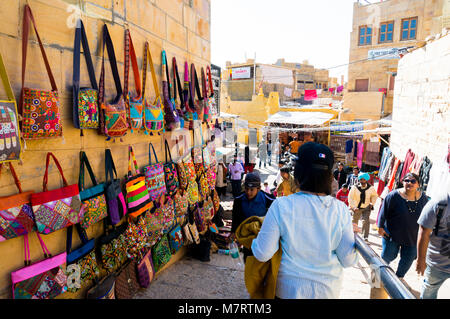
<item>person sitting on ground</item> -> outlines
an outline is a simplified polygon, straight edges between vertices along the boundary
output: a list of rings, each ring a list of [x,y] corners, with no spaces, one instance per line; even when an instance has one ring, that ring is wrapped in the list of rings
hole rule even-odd
[[[336,197],[339,200],[343,202],[348,206],[349,205],[348,200],[348,196],[349,192],[347,184],[344,183],[342,186],[342,188],[337,192]]]
[[[378,195],[374,187],[368,183],[370,176],[368,173],[359,173],[358,178],[359,182],[351,187],[348,197],[348,200],[350,209],[353,213],[353,223],[357,225],[361,218],[363,222],[362,230],[364,239],[368,242],[368,238],[370,229],[370,214],[373,209],[377,199]]]
[[[280,169],[280,173],[282,177],[283,180],[277,188],[276,190],[277,192],[277,197],[288,196],[295,193],[299,191],[298,185],[294,178],[291,174],[290,172],[290,168],[286,166],[285,166]]]
[[[249,217],[254,216],[259,216],[261,217],[266,215],[268,209],[276,198],[272,195],[261,190],[261,180],[259,174],[255,172],[246,174],[244,185],[244,191],[234,199],[232,213],[232,224],[231,231],[233,235],[240,224]],[[250,252],[244,250],[244,259],[248,254]]]
[[[298,149],[298,159],[295,166],[294,175],[299,184],[300,191],[293,195],[277,198],[268,211],[257,237],[253,240],[251,248],[254,257],[261,262],[265,262],[271,259],[281,246],[282,252],[276,287],[276,298],[292,299],[297,298],[309,299],[338,298],[343,278],[343,268],[353,266],[359,260],[355,245],[354,227],[352,227],[351,217],[345,204],[330,196],[331,191],[332,171],[334,160],[333,152],[325,145],[312,142],[307,142]]]

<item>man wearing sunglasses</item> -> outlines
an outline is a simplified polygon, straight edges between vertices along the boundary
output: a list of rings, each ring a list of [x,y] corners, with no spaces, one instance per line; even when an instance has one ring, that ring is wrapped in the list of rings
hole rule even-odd
[[[382,237],[382,252],[381,256],[388,264],[394,260],[400,252],[400,259],[396,273],[399,278],[403,278],[411,266],[417,255],[417,241],[419,226],[417,222],[423,208],[428,201],[428,197],[419,190],[419,178],[416,174],[408,173],[403,178],[403,187],[399,189],[394,190],[387,195],[381,207],[378,221],[379,233]]]

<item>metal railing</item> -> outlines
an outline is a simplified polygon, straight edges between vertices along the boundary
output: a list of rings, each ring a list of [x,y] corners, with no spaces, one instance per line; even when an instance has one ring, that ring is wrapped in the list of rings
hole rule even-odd
[[[387,263],[378,256],[375,252],[359,235],[355,234],[356,249],[367,263],[372,270],[372,280],[371,284],[372,288],[380,288],[385,290],[392,299],[417,299],[408,288],[402,283],[393,270]]]

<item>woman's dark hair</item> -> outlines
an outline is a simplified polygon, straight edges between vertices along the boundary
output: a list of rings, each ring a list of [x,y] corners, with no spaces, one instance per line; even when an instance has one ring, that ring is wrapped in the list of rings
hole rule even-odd
[[[414,178],[417,182],[420,188],[420,177],[416,174],[411,172],[407,172],[409,173],[406,173],[402,180],[402,183],[407,177],[411,177]]]
[[[322,154],[328,160],[325,160],[321,163],[316,159],[312,161],[308,160],[297,160],[295,165],[294,174],[295,179],[298,181],[300,189],[303,191],[318,193],[324,193],[329,196],[332,192],[332,181],[333,177],[332,172],[332,165],[334,162],[334,154],[329,148],[321,144],[320,147]],[[304,148],[307,144],[311,143],[318,145],[317,143],[310,142],[302,145]],[[300,154],[300,148],[299,150],[299,156]],[[307,154],[305,157],[309,157]]]

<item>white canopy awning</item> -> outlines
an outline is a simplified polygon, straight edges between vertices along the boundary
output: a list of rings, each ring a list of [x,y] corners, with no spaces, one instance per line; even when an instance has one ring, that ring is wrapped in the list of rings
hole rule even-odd
[[[304,112],[298,111],[300,112],[278,112],[270,116],[265,122],[266,123],[290,124],[301,125],[321,125],[332,119],[334,116],[334,114],[322,112]]]

